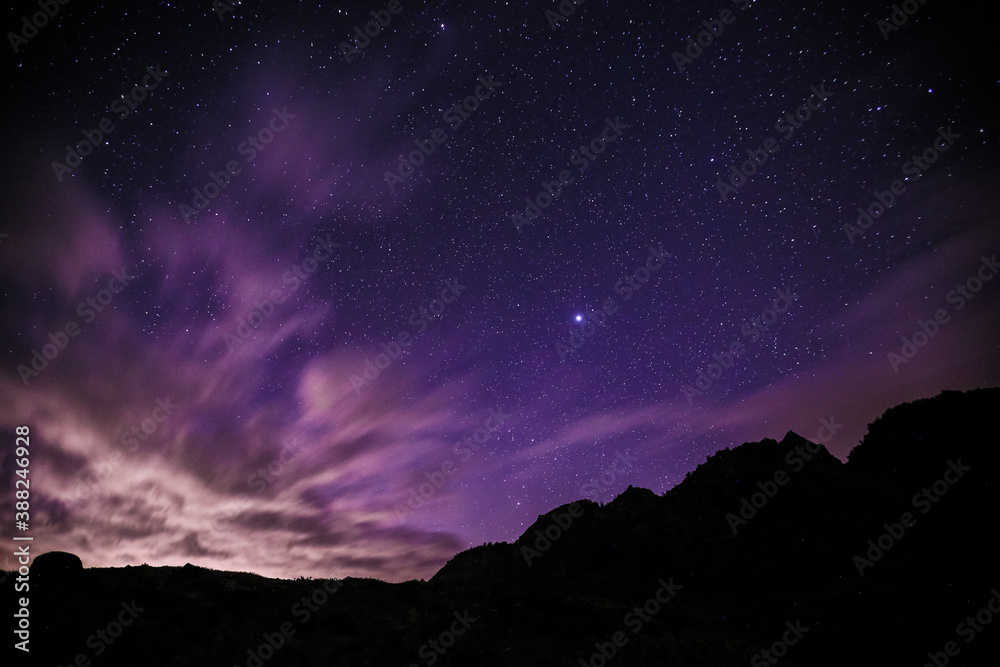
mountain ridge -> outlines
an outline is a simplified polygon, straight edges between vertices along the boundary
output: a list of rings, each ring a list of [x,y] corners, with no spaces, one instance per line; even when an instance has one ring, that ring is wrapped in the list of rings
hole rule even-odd
[[[540,515],[514,542],[486,543],[458,553],[429,580],[390,584],[369,579],[319,580],[273,580],[194,567],[82,569],[58,596],[33,592],[42,664],[67,664],[86,648],[97,618],[112,618],[121,602],[133,599],[145,610],[129,631],[100,657],[101,664],[220,664],[259,667],[252,653],[285,622],[294,630],[262,665],[432,664],[443,665],[579,665],[614,660],[623,665],[744,665],[797,629],[781,665],[920,663],[954,636],[955,624],[986,601],[998,581],[989,517],[997,511],[997,449],[978,434],[990,432],[992,412],[1000,402],[1000,388],[944,393],[885,411],[845,462],[795,433],[716,451],[663,495],[632,485],[606,505],[580,499]],[[984,633],[961,652],[969,664],[995,650],[995,633]],[[451,628],[463,630],[440,654],[431,645]],[[304,621],[306,598],[317,606]],[[184,639],[183,652],[171,652]]]

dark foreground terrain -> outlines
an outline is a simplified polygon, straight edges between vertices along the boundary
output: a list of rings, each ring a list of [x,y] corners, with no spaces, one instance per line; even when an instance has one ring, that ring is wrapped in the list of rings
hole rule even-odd
[[[547,665],[696,666],[743,665],[995,665],[1000,643],[1000,566],[995,541],[1000,514],[996,414],[1000,404],[1000,389],[954,392],[895,407],[874,422],[845,464],[791,431],[779,442],[767,440],[717,452],[665,495],[631,487],[606,506],[584,500],[543,515],[515,542],[484,545],[458,554],[430,580],[391,584],[363,579],[287,581],[193,567],[80,568],[75,557],[59,553],[39,557],[31,569],[31,658],[16,650],[17,664],[103,666],[268,666]],[[3,588],[8,599],[14,596],[10,574]]]

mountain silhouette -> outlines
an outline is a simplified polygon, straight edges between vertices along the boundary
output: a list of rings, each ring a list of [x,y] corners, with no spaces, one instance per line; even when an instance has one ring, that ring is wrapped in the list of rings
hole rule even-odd
[[[1000,406],[1000,388],[943,394],[893,407],[876,420],[845,463],[795,433],[716,452],[663,495],[631,486],[607,505],[581,499],[539,517],[514,543],[488,543],[459,553],[429,580],[392,584],[366,579],[288,581],[194,567],[76,568],[71,554],[39,555],[31,571],[56,584],[32,590],[31,665],[71,665],[81,653],[94,665],[212,665],[250,667],[380,665],[574,666],[863,665],[994,665],[1000,636],[1000,571],[995,543],[999,462],[992,411]],[[109,636],[115,621],[121,621],[119,637]]]

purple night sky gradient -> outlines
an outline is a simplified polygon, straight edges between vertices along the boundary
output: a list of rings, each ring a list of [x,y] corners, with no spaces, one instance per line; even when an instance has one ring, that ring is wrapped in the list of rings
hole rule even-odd
[[[755,3],[743,12],[733,3],[613,4],[592,0],[552,31],[544,13],[558,3],[411,2],[348,63],[337,46],[385,3],[244,3],[220,19],[211,3],[69,4],[17,52],[4,55],[12,109],[4,160],[5,214],[0,226],[0,482],[3,535],[13,530],[14,428],[31,428],[31,532],[35,551],[71,550],[89,566],[194,565],[274,576],[430,578],[455,552],[488,541],[512,541],[543,512],[585,496],[606,503],[630,484],[663,493],[717,449],[795,431],[812,440],[830,418],[844,426],[826,445],[842,461],[885,408],[941,392],[999,385],[1000,281],[990,281],[958,310],[954,291],[1000,252],[996,74],[987,43],[965,33],[972,13],[931,3],[885,41],[877,26],[888,6]],[[864,234],[850,240],[842,227],[901,175],[900,167],[950,126],[959,137]],[[671,55],[730,4],[737,19],[680,74]],[[770,135],[781,147],[725,202],[715,184]],[[116,125],[94,152],[60,181],[51,166],[105,116]],[[392,192],[383,175],[440,126],[448,138]],[[242,165],[222,193],[186,222],[178,208],[232,159]],[[925,347],[894,370],[887,357],[940,308],[950,317]],[[702,395],[689,402],[682,389],[737,339],[746,349]],[[575,176],[550,207],[519,231],[512,218],[564,169]],[[158,64],[168,75],[124,120],[108,108]],[[777,120],[803,103],[821,83],[832,93],[787,141],[774,131]],[[605,129],[608,117],[627,125],[581,175],[570,155]],[[798,297],[756,341],[740,329],[774,302],[778,288]],[[33,358],[70,321],[81,329],[37,376],[21,377]],[[449,108],[475,92],[482,76],[500,83],[455,130],[444,118]],[[287,109],[287,124],[250,163],[238,147],[270,123],[275,110]],[[557,350],[609,298],[616,308],[579,349]],[[357,378],[404,331],[404,354],[362,386]],[[87,306],[121,270],[134,278],[90,321]],[[651,257],[650,247],[670,254],[637,292],[621,287]],[[259,303],[277,294],[282,299],[236,344],[232,338]],[[419,508],[399,510],[432,477],[446,480]],[[128,434],[154,415],[159,402],[171,411],[142,441]],[[598,489],[583,488],[628,453],[629,464]],[[429,322],[420,313],[445,291],[454,300]],[[9,31],[35,6],[24,2],[6,17]],[[17,567],[8,548],[0,568]],[[272,463],[270,483],[257,474]]]

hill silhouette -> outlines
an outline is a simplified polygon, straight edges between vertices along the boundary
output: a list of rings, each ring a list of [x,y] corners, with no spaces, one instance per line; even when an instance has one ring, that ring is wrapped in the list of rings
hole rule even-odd
[[[368,665],[629,665],[866,665],[993,664],[1000,635],[1000,615],[981,609],[1000,609],[1000,571],[994,537],[998,512],[998,451],[991,411],[1000,406],[1000,388],[943,394],[892,408],[876,420],[845,463],[795,433],[718,451],[663,495],[632,486],[605,506],[584,499],[542,514],[515,542],[485,544],[459,553],[429,580],[391,584],[365,579],[287,581],[193,567],[74,568],[71,556],[46,559],[65,568],[60,586],[32,592],[32,664],[71,665],[81,653],[94,665],[234,665],[249,667]],[[109,636],[116,618],[130,621],[117,638]],[[105,629],[108,643],[94,633]]]

